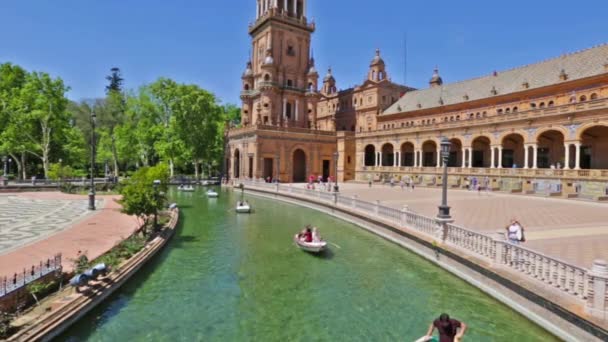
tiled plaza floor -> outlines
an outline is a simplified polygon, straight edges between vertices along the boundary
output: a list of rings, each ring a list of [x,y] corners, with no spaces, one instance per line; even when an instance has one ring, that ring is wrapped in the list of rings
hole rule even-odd
[[[54,192],[40,192],[37,193],[0,194],[0,276],[9,276],[58,253],[62,253],[64,269],[71,270],[72,264],[71,259],[75,258],[79,250],[86,252],[90,260],[104,253],[124,237],[128,236],[137,226],[136,218],[120,213],[120,207],[113,196],[97,196],[97,210],[93,212],[87,211],[88,203],[87,196],[65,194]]]
[[[525,246],[548,254],[554,257],[586,267],[590,267],[594,259],[608,259],[608,204],[530,196],[468,191],[464,190],[450,189],[448,193],[448,203],[451,207],[451,212],[456,224],[486,233],[495,234],[502,231],[512,217],[516,218],[524,225],[527,239]],[[401,209],[405,204],[414,212],[427,216],[437,216],[437,207],[441,200],[441,188],[417,187],[414,191],[402,190],[398,185],[392,188],[390,186],[374,184],[370,189],[367,184],[341,183],[340,190],[343,195],[358,195],[359,199],[370,201],[380,200],[382,204]]]

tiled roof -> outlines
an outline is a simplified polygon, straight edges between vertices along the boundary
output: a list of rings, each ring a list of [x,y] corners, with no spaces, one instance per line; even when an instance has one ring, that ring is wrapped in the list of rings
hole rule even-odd
[[[606,65],[608,61],[608,43],[598,46],[577,52],[568,54],[541,62],[477,78],[414,91],[408,92],[381,114],[385,115],[449,105],[487,98],[547,86],[565,81],[559,77],[563,69],[569,81],[599,75],[607,72]],[[523,85],[527,82],[528,88]]]

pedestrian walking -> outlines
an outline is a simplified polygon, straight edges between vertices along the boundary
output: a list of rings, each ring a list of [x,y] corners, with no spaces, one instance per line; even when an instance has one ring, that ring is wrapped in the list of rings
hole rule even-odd
[[[524,228],[518,220],[514,218],[512,218],[509,225],[506,226],[506,238],[509,243],[514,245],[518,245],[522,242],[525,242]]]

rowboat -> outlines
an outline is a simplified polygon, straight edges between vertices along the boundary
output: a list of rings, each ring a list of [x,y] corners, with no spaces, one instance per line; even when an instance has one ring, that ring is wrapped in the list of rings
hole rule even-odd
[[[208,192],[206,193],[209,198],[216,198],[220,195],[215,191],[210,189],[210,190],[206,191]]]
[[[238,213],[251,213],[251,206],[246,202],[239,202],[238,204],[237,202],[236,211]]]
[[[294,237],[294,243],[301,249],[308,252],[313,253],[319,253],[325,250],[327,243],[326,241],[311,242],[307,242],[300,240],[298,236],[300,234],[295,234]]]

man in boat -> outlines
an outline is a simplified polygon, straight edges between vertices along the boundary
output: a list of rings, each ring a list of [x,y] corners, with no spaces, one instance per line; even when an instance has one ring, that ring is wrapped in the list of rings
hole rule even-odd
[[[436,328],[439,333],[439,342],[459,342],[467,328],[466,324],[455,319],[451,319],[449,315],[443,312],[438,319],[434,320],[430,326],[426,336],[431,337],[434,329]]]
[[[301,241],[308,242],[312,242],[313,240],[312,232],[311,227],[310,225],[307,225],[303,231],[299,234],[298,235],[298,239]]]

